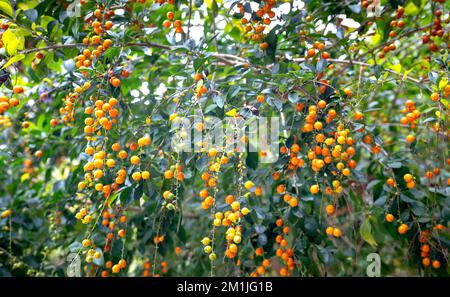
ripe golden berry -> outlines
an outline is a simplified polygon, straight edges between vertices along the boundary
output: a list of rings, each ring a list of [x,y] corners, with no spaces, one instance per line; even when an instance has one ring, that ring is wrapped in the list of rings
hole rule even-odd
[[[354,114],[354,119],[357,120],[361,120],[363,119],[363,115],[360,111],[356,111]]]
[[[140,158],[137,156],[133,156],[130,158],[130,162],[134,165],[138,165],[140,162]]]
[[[261,94],[257,96],[257,100],[259,103],[263,103],[265,100],[265,99],[264,95]]]
[[[307,50],[307,57],[313,57],[316,53],[315,49],[313,48],[311,48]]]
[[[391,214],[386,214],[385,219],[387,222],[393,222],[394,220],[394,216]]]
[[[265,42],[264,42],[259,45],[260,49],[264,50],[268,48],[269,47],[269,43]]]
[[[194,80],[196,81],[200,81],[203,77],[204,76],[200,73],[195,73],[194,76]]]
[[[7,217],[11,216],[12,212],[12,211],[8,209],[6,210],[5,210],[1,213],[0,218],[3,219],[7,218]]]
[[[248,190],[250,190],[252,187],[253,189],[254,183],[251,181],[247,181],[244,183],[244,187]]]
[[[21,86],[15,86],[13,87],[13,91],[15,94],[19,94],[23,92],[24,90],[25,89]]]
[[[400,234],[404,234],[408,231],[409,227],[405,224],[401,224],[398,228],[398,233]]]
[[[406,141],[408,143],[413,143],[415,140],[415,136],[411,134],[409,134],[408,136],[407,134]]]
[[[289,200],[289,205],[292,207],[296,207],[298,204],[298,199],[294,197]]]
[[[341,237],[341,233],[342,234],[340,229],[338,228],[334,228],[333,231],[333,236],[337,238]]]
[[[440,261],[436,260],[435,259],[432,263],[432,267],[435,269],[439,269],[441,265]]]
[[[140,174],[142,175],[142,179],[146,180],[150,178],[150,173],[148,171],[144,171]]]
[[[439,101],[439,94],[435,92],[430,95],[431,100],[436,102]]]
[[[334,230],[334,228],[332,227],[327,227],[326,230],[326,234],[328,235],[332,235]]]
[[[388,178],[386,182],[389,186],[395,186],[395,180],[392,178]]]
[[[317,185],[312,185],[310,188],[310,193],[315,194],[317,194],[319,191],[319,186]]]
[[[335,211],[335,207],[332,205],[330,204],[326,206],[326,212],[328,215],[332,215]]]
[[[141,173],[139,172],[134,172],[132,175],[132,179],[135,181],[140,181],[142,177]]]
[[[120,79],[116,78],[113,78],[111,81],[111,85],[114,87],[119,87],[121,83]]]
[[[88,247],[92,244],[91,243],[89,239],[84,239],[82,242],[82,246],[84,247]]]
[[[164,172],[164,177],[167,179],[172,179],[174,175],[173,171],[169,170],[168,170]]]
[[[403,176],[405,182],[407,183],[412,181],[413,180],[413,176],[412,175],[408,173],[409,174],[405,174],[404,177]]]
[[[112,267],[112,272],[115,273],[119,273],[120,271],[120,266],[117,264]]]

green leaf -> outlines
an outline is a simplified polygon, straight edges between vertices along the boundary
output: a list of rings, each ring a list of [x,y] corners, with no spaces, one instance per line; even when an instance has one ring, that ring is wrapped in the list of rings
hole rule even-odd
[[[327,264],[331,262],[332,256],[331,252],[326,248],[322,247],[318,245],[316,245],[317,249],[318,249],[319,253],[318,255],[320,260],[324,263]]]
[[[372,227],[370,222],[368,218],[362,223],[362,224],[360,227],[360,233],[363,239],[371,245],[373,246],[377,246],[377,244],[373,237],[372,232]]]
[[[361,10],[361,5],[359,5],[359,3],[357,4],[347,6],[353,11],[351,12],[357,13],[355,14],[359,14]]]
[[[372,36],[371,41],[373,45],[375,45],[379,44],[379,41],[380,43],[382,37],[380,33],[377,32],[377,33]]]
[[[400,197],[401,200],[407,203],[412,203],[416,202],[415,200],[403,194],[401,194]]]
[[[402,67],[400,63],[396,63],[398,64],[390,64],[389,63],[388,68],[398,73],[400,73],[402,69]]]
[[[19,61],[25,58],[25,54],[19,54],[17,55],[16,55],[10,58],[8,62],[5,64],[4,64],[2,68],[4,68],[8,67],[14,63]]]
[[[393,168],[400,168],[402,167],[402,163],[401,162],[393,161],[395,162],[391,162],[387,164],[388,167]]]
[[[24,13],[29,20],[34,23],[37,19],[38,18],[38,14],[37,10],[33,9],[28,10],[24,11]]]
[[[404,14],[409,16],[411,15],[415,15],[419,12],[419,8],[412,2],[411,2],[406,5]]]
[[[344,28],[342,27],[338,27],[336,31],[336,35],[339,39],[343,39],[344,37],[345,31],[344,33]]]
[[[290,92],[288,95],[288,100],[293,103],[297,103],[299,100],[299,96],[297,92]]]
[[[121,203],[121,205],[127,205],[127,201],[129,200],[133,189],[130,187],[126,187],[119,195],[119,199]]]
[[[119,195],[120,194],[116,193],[112,195],[108,198],[107,203],[108,207],[111,207],[118,197]]]
[[[313,217],[309,217],[307,218],[306,218],[304,227],[307,235],[313,237],[317,235],[317,231],[318,225],[317,227],[317,222]]]
[[[440,81],[438,86],[439,90],[442,90],[448,83],[448,79],[447,77],[443,77]]]
[[[219,95],[218,95],[214,97],[213,100],[216,105],[220,108],[223,108],[224,104],[224,100],[223,96]]]
[[[132,193],[132,197],[133,201],[137,200],[141,198],[144,192],[143,189],[143,183],[140,183],[137,188],[134,189]]]
[[[25,41],[24,35],[25,37],[25,35],[22,29],[12,28],[5,31],[2,36],[2,40],[6,49],[6,50],[9,55],[14,55],[20,50],[24,49]]]
[[[428,77],[429,78],[431,82],[436,83],[438,78],[438,74],[435,72],[429,72]]]
[[[39,5],[40,3],[40,1],[38,0],[21,0],[23,1],[18,1],[17,6],[19,9],[26,10],[32,9]]]
[[[247,155],[246,161],[246,165],[251,168],[254,169],[256,169],[258,165],[258,160],[259,158],[258,153],[254,152],[249,152]]]
[[[0,11],[1,11],[7,14],[8,16],[13,17],[13,12],[12,7],[10,3],[10,1],[4,0],[0,0]]]
[[[237,27],[233,27],[228,33],[230,37],[232,37],[234,40],[239,41],[240,41],[241,36],[241,32],[240,31]]]
[[[327,66],[327,60],[323,59],[319,61],[316,66],[316,71],[319,73],[323,71]]]
[[[111,47],[106,50],[104,56],[107,59],[112,59],[118,56],[120,52],[120,49],[117,47]]]

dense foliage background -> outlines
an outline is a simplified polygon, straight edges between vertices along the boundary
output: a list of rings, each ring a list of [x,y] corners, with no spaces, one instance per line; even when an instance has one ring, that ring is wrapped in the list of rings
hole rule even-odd
[[[20,0],[14,1],[0,0],[1,33],[0,108],[0,276],[72,276],[79,262],[82,276],[273,276],[325,276],[366,275],[369,254],[376,253],[381,257],[381,275],[448,275],[450,171],[449,144],[449,0],[342,1],[128,0]],[[178,153],[171,148],[172,124],[182,117],[209,117],[244,119],[279,116],[282,122],[279,144],[280,158],[274,164],[260,162],[264,153],[221,152],[221,146],[201,153]],[[208,129],[197,123],[194,128],[208,135]]]

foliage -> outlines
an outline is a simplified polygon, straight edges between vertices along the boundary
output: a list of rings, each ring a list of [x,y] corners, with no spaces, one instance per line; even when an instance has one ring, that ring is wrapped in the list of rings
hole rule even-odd
[[[0,276],[65,276],[73,255],[81,256],[82,276],[211,276],[325,276],[366,275],[367,255],[378,252],[382,262],[382,275],[448,275],[450,171],[449,144],[449,0],[334,1],[134,0],[0,0],[1,27],[0,114]],[[183,130],[173,126],[184,118],[204,120],[210,117],[249,121],[263,117],[280,117],[279,157],[275,163],[261,162],[267,152],[223,151],[221,146],[194,152],[179,152],[171,146],[172,137]],[[192,128],[209,136],[212,129],[198,122]]]

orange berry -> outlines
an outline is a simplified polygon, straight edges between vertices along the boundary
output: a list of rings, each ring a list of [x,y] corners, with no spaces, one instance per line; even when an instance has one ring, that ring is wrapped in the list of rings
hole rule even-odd
[[[16,94],[22,93],[24,90],[25,89],[21,86],[14,86],[13,88],[13,92]]]
[[[111,80],[111,83],[113,87],[119,87],[121,83],[120,79],[116,78],[115,78]]]
[[[433,101],[437,102],[439,99],[439,94],[435,92],[433,93],[432,93],[430,97],[432,101]]]
[[[346,97],[350,97],[352,94],[352,90],[349,88],[344,88],[343,92],[344,90],[344,93],[348,96]]]
[[[112,272],[115,273],[119,273],[120,271],[120,266],[116,264],[116,266],[115,264],[112,268]]]
[[[415,140],[415,136],[411,134],[407,135],[406,139],[407,143],[413,143]]]
[[[398,233],[400,234],[404,234],[408,231],[409,227],[405,224],[401,224],[398,228]]]
[[[276,225],[279,227],[283,226],[283,220],[280,218],[276,220]]]
[[[307,57],[309,57],[309,58],[314,56],[316,53],[315,49],[313,48],[311,48],[307,50]]]
[[[140,162],[140,158],[137,156],[133,156],[130,158],[130,162],[134,165],[138,165]]]
[[[291,152],[296,153],[298,153],[300,150],[300,146],[297,144],[293,144],[291,147]]]
[[[182,24],[180,20],[175,20],[174,23],[174,27],[176,28],[180,28]]]
[[[440,261],[436,260],[435,259],[432,263],[433,268],[435,269],[439,269],[441,265]]]
[[[172,23],[168,20],[165,20],[162,25],[163,25],[163,27],[167,29],[168,28],[170,28],[171,24]]]
[[[387,222],[393,222],[394,220],[394,216],[391,214],[386,214],[385,219]]]
[[[118,231],[118,236],[122,238],[124,238],[126,234],[126,231],[123,229],[122,229]]]
[[[332,227],[327,227],[326,230],[326,234],[328,235],[332,235],[334,230],[334,228]]]
[[[298,199],[296,198],[291,198],[289,201],[289,205],[292,207],[296,207],[298,204]]]
[[[122,260],[119,260],[118,264],[121,269],[125,268],[126,266],[126,261],[124,259],[120,259]]]
[[[164,175],[165,179],[172,179],[174,175],[173,171],[169,170],[168,170],[164,172]]]
[[[409,174],[405,174],[404,177],[404,181],[407,183],[411,182],[412,180],[413,182],[413,177],[412,175],[408,173]]]
[[[201,80],[203,77],[204,76],[200,73],[195,73],[194,76],[194,80],[197,81]]]
[[[319,191],[319,186],[317,185],[312,185],[310,188],[310,192],[313,194],[317,194]]]
[[[334,228],[333,231],[333,236],[337,238],[341,237],[341,230],[338,228]]]
[[[268,48],[269,47],[269,43],[265,42],[264,42],[259,45],[260,49],[264,50]]]
[[[392,178],[388,178],[390,179],[387,179],[386,183],[390,186],[394,186],[395,184],[395,180]]]
[[[326,212],[328,215],[332,215],[335,211],[335,207],[332,205],[330,204],[326,206]]]
[[[255,255],[258,256],[262,256],[264,252],[262,248],[260,247],[258,247],[255,251]]]

